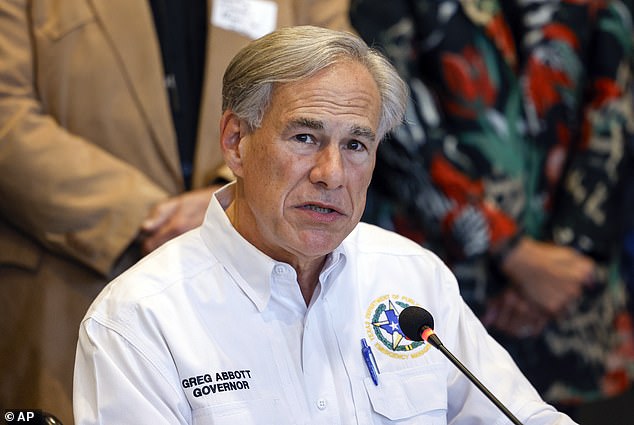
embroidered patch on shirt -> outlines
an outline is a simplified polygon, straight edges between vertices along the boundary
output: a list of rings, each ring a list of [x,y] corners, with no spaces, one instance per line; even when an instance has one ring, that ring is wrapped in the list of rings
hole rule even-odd
[[[406,359],[419,357],[426,353],[431,346],[422,341],[410,341],[404,334],[400,328],[398,321],[398,316],[403,309],[411,305],[419,305],[415,301],[409,298],[402,296],[390,294],[382,296],[372,301],[366,311],[365,323],[368,342],[384,354],[394,358]]]
[[[221,371],[202,374],[185,378],[181,382],[183,389],[191,391],[192,395],[197,398],[204,396],[212,395],[217,393],[230,391],[249,390],[251,386],[250,382],[252,379],[251,370],[237,370],[233,371]]]

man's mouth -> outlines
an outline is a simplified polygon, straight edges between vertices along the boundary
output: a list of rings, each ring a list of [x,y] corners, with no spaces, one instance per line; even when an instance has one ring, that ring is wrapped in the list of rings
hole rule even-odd
[[[324,214],[328,213],[337,212],[333,209],[325,207],[322,207],[315,205],[310,204],[303,207],[306,209],[307,209],[320,213],[324,213]]]

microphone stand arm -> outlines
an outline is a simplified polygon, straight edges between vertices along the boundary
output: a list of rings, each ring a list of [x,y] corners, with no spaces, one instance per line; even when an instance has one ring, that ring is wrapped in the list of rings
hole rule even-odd
[[[443,353],[467,378],[492,402],[501,410],[514,425],[522,425],[522,423],[478,380],[443,344],[435,333],[433,333],[426,339],[429,343]]]

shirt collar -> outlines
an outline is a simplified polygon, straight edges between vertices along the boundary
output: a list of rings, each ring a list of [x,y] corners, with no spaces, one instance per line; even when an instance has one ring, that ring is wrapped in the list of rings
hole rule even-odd
[[[345,254],[345,248],[343,244],[341,244],[327,256],[326,261],[322,270],[320,273],[319,281],[324,289],[324,295],[328,291],[332,284],[336,279],[345,264],[346,255]]]
[[[234,198],[235,182],[225,186],[214,194],[207,210],[205,218],[201,228],[201,234],[206,246],[218,260],[245,293],[254,303],[260,312],[266,308],[271,296],[271,277],[274,271],[274,267],[280,262],[274,260],[259,250],[237,232],[226,215],[225,210]],[[338,273],[332,271],[340,271],[345,263],[345,249],[343,243],[328,255],[319,278],[325,293]]]
[[[225,212],[234,197],[235,183],[230,183],[215,193],[207,210],[201,230],[201,235],[207,247],[250,299],[254,302],[258,310],[262,311],[266,306],[270,297],[270,277],[276,262],[260,251],[238,233],[231,223]]]

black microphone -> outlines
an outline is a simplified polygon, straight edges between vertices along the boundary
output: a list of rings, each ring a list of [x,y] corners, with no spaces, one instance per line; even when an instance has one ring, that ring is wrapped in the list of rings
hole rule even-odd
[[[426,309],[416,306],[409,306],[402,311],[399,315],[399,325],[406,337],[412,341],[425,341],[442,352],[458,369],[462,371],[473,384],[481,391],[516,425],[523,425],[491,392],[446,348],[433,330],[434,324],[433,316]]]

